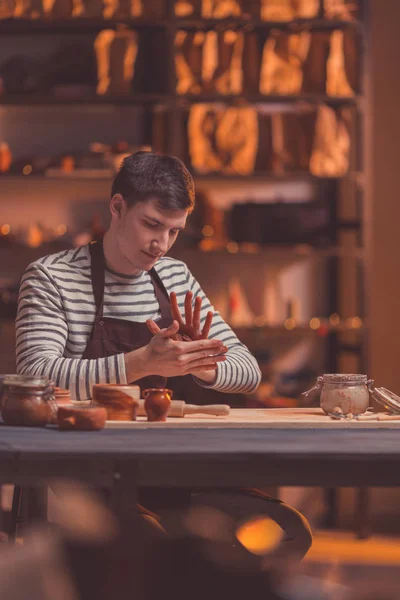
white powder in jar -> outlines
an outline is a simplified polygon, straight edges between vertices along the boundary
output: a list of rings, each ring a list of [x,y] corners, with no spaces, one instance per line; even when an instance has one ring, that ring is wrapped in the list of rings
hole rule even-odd
[[[364,384],[349,386],[343,385],[330,385],[325,383],[322,388],[320,400],[322,409],[327,413],[332,413],[336,407],[340,407],[344,415],[351,413],[355,415],[364,413],[368,409],[369,403],[369,393],[367,388]]]

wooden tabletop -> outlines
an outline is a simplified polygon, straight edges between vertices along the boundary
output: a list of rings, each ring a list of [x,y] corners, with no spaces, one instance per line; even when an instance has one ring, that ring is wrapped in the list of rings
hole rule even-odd
[[[400,435],[398,422],[351,422],[333,421],[314,409],[284,409],[233,411],[230,417],[186,417],[153,424],[142,421],[112,427],[96,432],[61,432],[54,428],[40,428],[0,427],[0,478],[5,482],[33,482],[50,477],[69,476],[97,483],[125,479],[133,480],[139,485],[162,486],[214,486],[218,487],[284,485],[342,486],[400,485]]]
[[[176,428],[183,429],[187,428],[206,429],[239,428],[262,429],[302,429],[306,428],[321,429],[375,429],[400,428],[400,414],[398,421],[379,421],[335,420],[326,415],[321,408],[283,408],[279,409],[231,409],[229,416],[215,416],[196,414],[183,417],[168,418],[166,422],[148,422],[146,417],[140,417],[135,421],[107,421],[106,428],[118,428],[145,429],[154,428],[163,429]]]

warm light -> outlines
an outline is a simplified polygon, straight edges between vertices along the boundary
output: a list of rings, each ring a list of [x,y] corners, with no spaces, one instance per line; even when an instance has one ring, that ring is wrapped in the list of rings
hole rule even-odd
[[[61,236],[65,234],[67,230],[67,226],[65,224],[61,224],[56,228],[56,232],[58,236]]]
[[[263,517],[261,518],[256,518],[240,526],[236,532],[236,537],[245,548],[250,552],[257,555],[263,555],[270,552],[277,547],[283,536],[283,530],[271,519]]]
[[[3,224],[1,228],[1,234],[4,235],[8,235],[10,233],[11,229],[11,228],[9,224]]]
[[[32,248],[36,248],[40,246],[41,245],[43,241],[43,237],[42,233],[39,228],[35,225],[29,227],[28,233],[27,244],[27,245]]]
[[[284,321],[284,326],[287,330],[291,330],[295,329],[296,325],[296,320],[293,318],[289,318]]]
[[[32,166],[28,164],[23,167],[22,172],[24,175],[28,175],[32,173]]]
[[[312,250],[312,248],[310,245],[304,244],[298,244],[300,245],[296,245],[295,249],[297,254],[303,255],[307,255],[311,254]]]
[[[258,245],[253,243],[247,242],[240,244],[240,250],[245,253],[256,254],[258,253],[260,249]]]
[[[262,315],[258,316],[256,316],[253,321],[255,326],[260,327],[264,326],[266,324],[266,320],[264,316]]]
[[[239,247],[237,243],[235,242],[229,242],[226,247],[227,251],[231,253],[238,253],[239,249]]]
[[[321,323],[320,319],[316,318],[312,318],[310,321],[309,325],[311,329],[316,330],[320,328],[321,324]]]
[[[202,229],[202,234],[206,237],[210,237],[214,235],[214,229],[213,227],[209,225],[205,225]]]
[[[337,313],[333,313],[329,318],[329,321],[332,326],[337,327],[340,323],[341,320],[339,315]]]
[[[360,317],[355,317],[351,319],[351,324],[352,328],[358,329],[362,327],[362,321]]]

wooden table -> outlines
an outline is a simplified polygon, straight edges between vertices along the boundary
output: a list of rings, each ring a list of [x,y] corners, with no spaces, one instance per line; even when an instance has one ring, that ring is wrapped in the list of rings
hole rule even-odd
[[[149,423],[144,420],[122,424],[109,423],[106,429],[98,432],[60,432],[54,428],[36,428],[0,427],[0,482],[26,485],[37,485],[55,477],[71,477],[115,490],[117,511],[130,510],[136,499],[137,486],[216,487],[314,486],[329,487],[400,486],[400,422],[347,422],[331,420],[318,409],[239,409],[231,411],[230,417],[210,417],[192,416],[181,419],[169,419],[167,423]]]

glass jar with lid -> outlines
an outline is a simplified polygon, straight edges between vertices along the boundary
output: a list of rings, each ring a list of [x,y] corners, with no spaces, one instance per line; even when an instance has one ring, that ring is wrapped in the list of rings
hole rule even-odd
[[[381,409],[393,414],[400,414],[400,397],[386,388],[382,387],[374,387],[374,380],[368,380],[367,375],[359,374],[325,374],[317,378],[315,386],[303,394],[304,397],[319,395],[319,402],[321,407],[326,414],[337,417],[355,416],[362,414],[368,410],[371,396]]]
[[[3,420],[6,425],[25,426],[43,426],[47,424],[51,421],[55,410],[54,397],[54,384],[46,377],[22,375],[4,375],[2,379],[1,412]]]
[[[366,375],[360,374],[325,374],[317,378],[316,384],[310,391],[303,393],[306,397],[310,394],[320,392],[320,406],[326,414],[330,414],[339,413],[345,415],[357,415],[366,412],[369,406],[370,386],[373,382],[368,380]]]

